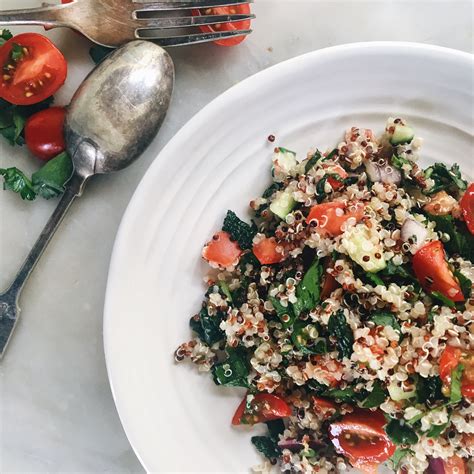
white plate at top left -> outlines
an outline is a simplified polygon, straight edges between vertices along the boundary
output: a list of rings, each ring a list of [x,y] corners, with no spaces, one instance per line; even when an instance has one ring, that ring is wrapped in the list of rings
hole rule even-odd
[[[276,134],[278,144],[304,153],[313,146],[325,149],[339,142],[344,130],[353,125],[369,127],[380,133],[389,115],[405,116],[425,140],[423,155],[425,161],[458,161],[463,169],[472,173],[473,127],[473,58],[468,54],[431,46],[405,43],[361,43],[320,50],[277,65],[240,83],[212,102],[190,121],[166,146],[145,175],[126,211],[116,240],[110,269],[105,308],[104,333],[106,361],[113,393],[120,417],[131,444],[146,469],[151,472],[244,472],[261,461],[250,443],[251,430],[232,429],[230,419],[243,394],[241,390],[217,388],[209,377],[201,375],[187,365],[174,365],[173,352],[179,343],[190,338],[189,317],[198,311],[204,289],[202,281],[206,268],[200,258],[202,245],[222,223],[226,210],[231,208],[244,217],[249,199],[259,195],[268,183],[270,157],[273,145],[266,140],[269,134]]]

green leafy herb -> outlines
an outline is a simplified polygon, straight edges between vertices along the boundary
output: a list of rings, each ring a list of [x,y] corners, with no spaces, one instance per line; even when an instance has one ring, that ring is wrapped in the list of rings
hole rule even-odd
[[[474,237],[468,230],[466,226],[463,222],[455,220],[451,215],[438,216],[427,214],[427,218],[436,223],[436,232],[444,233],[449,235],[449,240],[443,244],[448,254],[458,254],[465,259],[472,261],[474,261]]]
[[[409,165],[410,167],[414,166],[412,162],[406,158],[401,157],[396,155],[393,155],[391,159],[391,164],[396,168],[402,170],[404,165]]]
[[[295,315],[293,309],[291,305],[285,306],[276,298],[270,296],[269,299],[273,306],[278,316],[282,323],[283,327],[285,329],[293,325],[295,319]]]
[[[293,305],[294,311],[297,317],[303,311],[309,311],[315,308],[320,300],[320,289],[323,270],[319,260],[317,260],[309,267],[302,280],[297,286],[296,291],[297,300]]]
[[[263,454],[266,457],[270,459],[279,457],[281,454],[281,450],[278,446],[277,441],[267,436],[252,436],[251,441],[259,452]]]
[[[7,41],[13,37],[12,33],[7,29],[4,29],[0,30],[0,46],[1,46]]]
[[[450,399],[450,403],[453,404],[457,403],[462,400],[461,387],[461,383],[462,375],[464,370],[464,366],[462,364],[458,364],[456,368],[452,370],[451,375]]]
[[[36,193],[33,188],[31,180],[25,176],[25,174],[15,167],[4,169],[0,168],[0,174],[4,179],[4,184],[3,186],[5,190],[10,190],[14,192],[19,193],[22,199],[27,200],[34,200],[36,197]]]
[[[372,392],[368,396],[362,403],[362,407],[367,408],[373,408],[378,407],[384,402],[387,397],[387,391],[383,387],[380,381],[376,380],[374,383]]]
[[[393,464],[393,466],[394,470],[398,472],[401,462],[406,456],[414,454],[414,453],[411,449],[407,448],[397,448],[396,450],[390,459]]]
[[[94,62],[96,64],[100,63],[103,59],[109,55],[114,49],[99,45],[95,45],[90,48],[89,53],[89,54],[91,58]]]
[[[296,152],[293,151],[285,148],[283,147],[277,147],[278,151],[281,153],[289,153],[295,155],[296,155]]]
[[[374,322],[376,325],[385,326],[390,326],[401,333],[401,327],[396,317],[393,313],[385,312],[376,313],[370,316],[370,320]]]
[[[329,333],[335,340],[335,345],[339,353],[339,358],[348,357],[349,359],[353,351],[354,337],[352,329],[347,322],[343,311],[339,310],[329,318],[328,327]]]
[[[442,190],[446,190],[456,194],[460,191],[464,191],[467,187],[467,182],[462,178],[458,163],[454,164],[449,170],[444,163],[436,163],[425,170],[425,178],[429,178],[434,181],[435,185],[426,192],[430,195]]]
[[[441,304],[450,308],[455,308],[455,303],[450,299],[438,291],[434,291],[429,294],[435,299],[438,300]]]
[[[454,271],[454,275],[458,280],[459,281],[464,298],[467,300],[471,297],[472,291],[472,281],[463,274],[462,272],[458,271]]]
[[[439,376],[426,377],[428,378],[420,377],[418,378],[416,386],[416,395],[418,403],[427,403],[425,402],[433,403],[439,400],[444,400],[444,397],[441,390],[442,388],[442,382]]]
[[[23,47],[20,45],[16,43],[11,43],[12,47],[10,52],[10,56],[13,61],[18,61],[22,58],[24,54]]]
[[[276,420],[271,420],[264,423],[266,424],[271,438],[277,441],[279,440],[279,435],[283,433],[285,429],[285,425],[282,419],[274,419]]]
[[[353,387],[348,387],[344,389],[332,389],[321,391],[316,390],[319,395],[333,399],[341,402],[348,403],[353,403],[356,401],[361,401],[365,399],[368,394],[365,390],[358,392],[357,393]]]
[[[63,193],[65,188],[65,184],[69,181],[73,173],[73,166],[72,161],[67,153],[63,152],[54,158],[50,160],[32,175],[32,182],[36,193],[47,199],[53,198]]]
[[[330,160],[337,156],[339,153],[338,147],[334,149],[326,156],[322,158],[324,159],[322,161]]]
[[[252,249],[252,240],[256,233],[256,229],[240,219],[234,212],[229,210],[226,215],[223,225],[222,230],[229,233],[232,239],[234,239],[239,245],[242,250]]]
[[[218,285],[224,295],[225,295],[229,302],[232,302],[233,299],[232,296],[229,286],[225,281],[221,280],[218,283]]]
[[[323,201],[327,194],[325,190],[325,185],[327,181],[329,175],[325,175],[317,182],[316,187],[316,199],[319,204]]]
[[[312,157],[306,162],[305,167],[305,173],[306,173],[316,165],[319,160],[320,160],[322,155],[321,154],[319,151],[320,150],[316,150]]]
[[[245,352],[240,349],[227,348],[226,351],[228,356],[226,360],[213,366],[212,371],[214,382],[218,385],[248,387],[248,378],[249,373],[246,359]]]
[[[209,315],[206,308],[202,308],[199,314],[191,318],[190,322],[190,326],[193,331],[196,332],[200,339],[209,345],[213,344],[224,339],[225,335],[219,326],[223,318],[223,314],[219,313],[213,316]]]
[[[376,273],[366,272],[366,276],[371,282],[377,286],[380,285],[385,286],[385,284],[384,282]]]
[[[442,434],[449,425],[450,423],[449,421],[445,423],[440,425],[432,425],[430,429],[426,434],[426,436],[432,438],[436,438]]]
[[[418,443],[418,437],[415,431],[407,424],[402,420],[392,419],[385,428],[387,434],[392,441],[394,443],[398,445],[412,445]]]
[[[294,325],[294,327],[291,338],[296,348],[304,354],[323,354],[328,352],[326,340],[318,336],[318,331],[314,324],[309,324],[305,321],[298,320]]]
[[[410,283],[418,285],[418,280],[402,265],[395,265],[392,260],[388,260],[385,268],[377,273],[383,277],[387,277],[393,280],[393,277],[397,277],[398,281],[402,283]]]

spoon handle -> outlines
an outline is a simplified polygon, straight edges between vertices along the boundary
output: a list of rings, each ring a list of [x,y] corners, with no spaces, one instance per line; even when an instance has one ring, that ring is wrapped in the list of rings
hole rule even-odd
[[[65,191],[55,210],[49,219],[43,230],[19,270],[15,278],[7,291],[0,295],[0,357],[2,355],[16,324],[19,314],[18,300],[21,292],[25,284],[55,232],[59,226],[72,203],[76,197],[81,195],[86,178],[74,174],[67,186]]]

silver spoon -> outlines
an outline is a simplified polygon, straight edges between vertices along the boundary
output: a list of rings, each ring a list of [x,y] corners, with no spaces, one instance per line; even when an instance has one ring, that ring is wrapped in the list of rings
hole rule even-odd
[[[74,172],[58,205],[10,286],[0,297],[0,359],[4,353],[18,320],[20,312],[18,300],[25,283],[75,198],[81,196],[84,185],[91,176],[121,170],[137,159],[156,135],[168,109],[174,83],[174,68],[170,56],[160,47],[150,42],[134,41],[114,51],[91,72],[76,92],[68,109],[65,124],[65,139],[68,152],[74,164]]]

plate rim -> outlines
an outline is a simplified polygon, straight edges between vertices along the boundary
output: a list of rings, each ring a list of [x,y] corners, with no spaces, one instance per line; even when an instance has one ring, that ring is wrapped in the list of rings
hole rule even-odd
[[[117,369],[111,355],[111,348],[114,343],[111,334],[111,328],[113,321],[113,315],[110,309],[113,291],[113,276],[119,264],[120,258],[126,248],[126,231],[148,190],[148,183],[154,174],[154,169],[158,167],[160,155],[164,155],[179,141],[181,136],[191,130],[198,124],[204,122],[206,116],[212,114],[214,109],[232,98],[241,88],[247,88],[249,84],[261,82],[268,75],[278,74],[301,62],[314,61],[329,55],[337,55],[351,50],[362,51],[371,49],[376,50],[382,48],[396,50],[400,53],[414,51],[424,51],[428,53],[445,55],[453,59],[469,62],[474,66],[474,54],[448,47],[417,42],[395,41],[367,41],[341,44],[310,51],[282,61],[249,76],[227,89],[212,100],[182,125],[164,146],[156,155],[140,180],[127,205],[120,222],[115,238],[110,259],[104,300],[103,321],[103,339],[105,362],[109,384],[118,415],[128,441],[141,464],[147,472],[151,472],[141,455],[131,432],[123,412],[120,407],[124,400],[118,394],[117,389],[118,377],[116,377]]]

